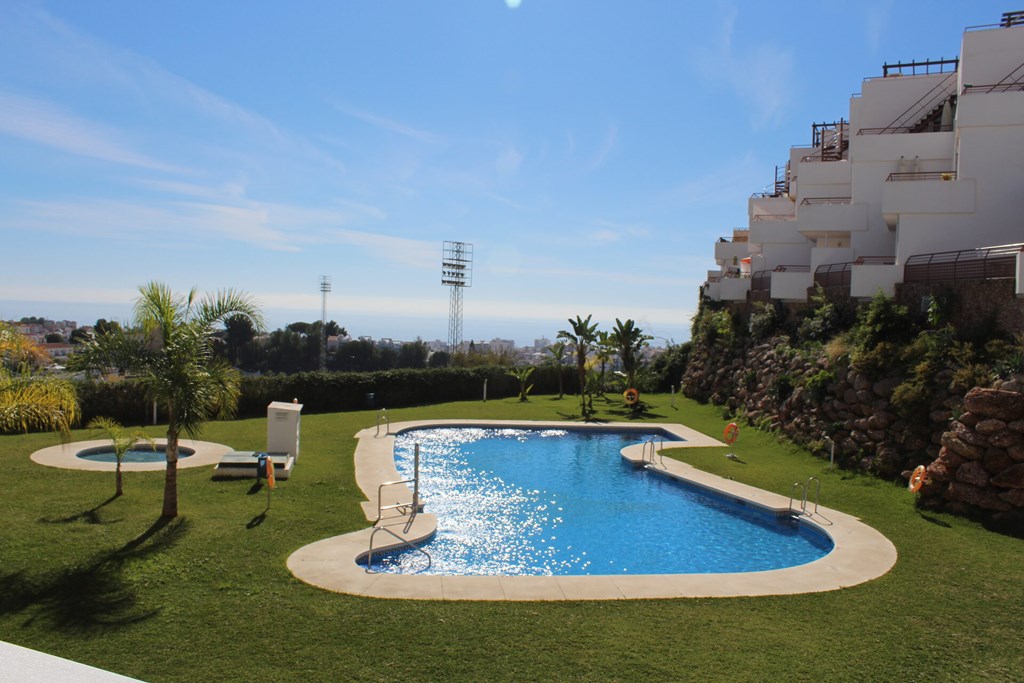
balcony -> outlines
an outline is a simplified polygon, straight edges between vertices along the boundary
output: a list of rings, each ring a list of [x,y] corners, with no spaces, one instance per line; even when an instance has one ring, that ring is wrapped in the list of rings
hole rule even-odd
[[[787,301],[807,301],[807,291],[813,284],[813,276],[808,265],[779,265],[771,273],[771,298]]]
[[[901,214],[969,214],[975,211],[976,189],[974,179],[958,179],[954,171],[923,173],[891,173],[882,190],[882,215],[889,229],[895,229]]]
[[[915,255],[908,258],[904,268],[904,282],[929,282],[975,280],[1004,279],[1016,278],[1024,250],[1024,243],[1018,243],[993,247]]]

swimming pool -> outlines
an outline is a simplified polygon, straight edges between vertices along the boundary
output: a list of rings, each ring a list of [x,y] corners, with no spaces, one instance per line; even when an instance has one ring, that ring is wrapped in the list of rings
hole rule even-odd
[[[157,444],[153,447],[145,446],[138,446],[125,452],[122,458],[122,463],[161,463],[166,462],[166,445]],[[76,453],[76,457],[93,462],[110,463],[117,463],[116,455],[111,445],[106,445],[82,449]],[[178,459],[188,458],[196,452],[188,447],[179,446]]]
[[[798,523],[752,506],[745,506],[649,470],[636,468],[620,459],[620,449],[652,438],[669,441],[676,438],[664,432],[473,427],[410,430],[395,438],[395,463],[402,478],[411,478],[413,445],[420,442],[420,490],[428,511],[438,515],[436,535],[425,547],[433,558],[429,570],[418,553],[396,552],[374,558],[374,571],[450,575],[561,575],[698,574],[760,571],[801,565],[818,559],[832,551],[832,539],[814,527]]]

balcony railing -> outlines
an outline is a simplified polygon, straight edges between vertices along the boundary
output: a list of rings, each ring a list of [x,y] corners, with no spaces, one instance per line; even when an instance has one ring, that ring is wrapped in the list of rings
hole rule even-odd
[[[951,181],[957,178],[957,171],[940,171],[938,172],[894,172],[889,174],[886,179],[886,182],[896,182],[926,180],[938,180]]]
[[[957,72],[959,65],[959,58],[951,59],[929,60],[922,61],[898,62],[893,64],[883,63],[883,77],[907,76]]]
[[[773,272],[784,272],[805,273],[810,272],[810,265],[779,265],[775,267]]]
[[[847,205],[851,203],[852,199],[851,197],[817,197],[813,198],[806,198],[801,201],[801,205]]]
[[[770,292],[771,286],[771,271],[767,270],[762,270],[753,273],[751,277],[751,285],[750,290],[752,293],[757,292]]]
[[[1024,250],[1024,243],[1019,243],[992,247],[916,255],[908,257],[904,269],[904,282],[925,282],[1015,278],[1017,255]]]
[[[796,219],[795,214],[759,214],[752,217],[752,220],[756,222],[765,221],[792,221]]]
[[[814,276],[814,283],[825,288],[832,287],[844,287],[848,289],[851,283],[852,266],[869,264],[886,265],[895,265],[895,258],[890,256],[880,256],[878,257],[860,257],[854,261],[834,264],[822,264],[816,268]]]

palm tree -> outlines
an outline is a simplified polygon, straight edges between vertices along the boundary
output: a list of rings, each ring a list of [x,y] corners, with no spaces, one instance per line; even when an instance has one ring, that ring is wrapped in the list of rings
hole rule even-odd
[[[230,416],[236,407],[240,389],[240,375],[228,363],[214,354],[212,339],[217,327],[233,316],[240,315],[249,318],[256,330],[262,331],[264,324],[262,315],[256,303],[249,295],[228,289],[200,298],[194,288],[185,297],[174,294],[165,284],[153,282],[141,287],[133,312],[133,330],[125,335],[133,335],[143,346],[130,367],[146,390],[149,399],[163,403],[168,417],[166,454],[167,459],[162,516],[169,518],[178,516],[177,491],[178,442],[182,433],[196,439],[204,422],[212,418]],[[104,347],[123,336],[116,332],[93,339],[76,358],[76,366],[95,369],[105,367],[109,349]]]
[[[563,380],[563,374],[562,369],[566,347],[565,343],[559,341],[545,348],[552,355],[551,362],[555,369],[557,375],[559,391],[559,399],[563,398],[564,393]]]
[[[632,319],[628,319],[624,322],[616,318],[616,324],[609,336],[610,343],[614,345],[618,352],[624,370],[627,376],[627,388],[635,388],[634,383],[640,352],[653,337],[644,334],[641,328],[637,327]]]
[[[591,324],[592,313],[584,320],[578,314],[575,320],[568,319],[573,332],[563,330],[558,333],[557,338],[565,341],[567,348],[571,350],[575,356],[577,368],[581,401],[581,413],[586,420],[589,416],[586,399],[587,398],[586,367],[587,359],[592,346],[596,340],[597,323]]]
[[[519,396],[520,402],[527,402],[529,392],[533,389],[533,384],[527,385],[529,379],[535,369],[533,366],[522,366],[509,369],[506,374],[517,379],[520,385]]]
[[[117,421],[106,417],[94,417],[87,426],[90,429],[102,430],[111,441],[116,460],[115,476],[116,486],[115,496],[123,496],[122,467],[122,462],[125,454],[133,447],[142,442],[146,443],[155,448],[154,440],[140,430],[129,432]]]
[[[22,335],[12,326],[0,322],[0,432],[43,430],[59,431],[64,437],[79,419],[79,408],[75,388],[70,382],[51,376],[36,373],[35,369],[49,356],[33,342]]]

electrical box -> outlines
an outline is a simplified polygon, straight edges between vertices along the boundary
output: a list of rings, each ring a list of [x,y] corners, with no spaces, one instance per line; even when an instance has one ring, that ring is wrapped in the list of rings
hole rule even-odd
[[[297,402],[289,403],[276,401],[269,403],[267,411],[267,452],[272,453],[289,453],[296,461],[299,455],[301,411],[303,406]]]

